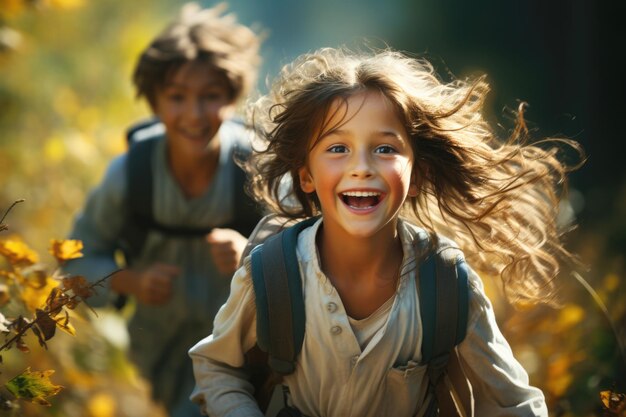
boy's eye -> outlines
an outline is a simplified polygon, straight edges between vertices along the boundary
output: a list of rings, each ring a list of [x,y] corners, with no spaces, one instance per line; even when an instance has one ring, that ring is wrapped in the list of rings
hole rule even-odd
[[[344,153],[348,151],[347,147],[343,145],[333,145],[327,149],[328,152],[333,153]]]
[[[375,153],[380,153],[384,154],[395,153],[397,152],[396,149],[389,145],[382,145],[380,146],[379,146],[375,149]]]
[[[222,93],[218,92],[208,92],[203,94],[202,95],[202,99],[209,101],[214,101],[222,99],[224,95]]]
[[[184,100],[184,95],[180,93],[171,93],[167,95],[167,99],[171,101],[174,101],[179,102]]]

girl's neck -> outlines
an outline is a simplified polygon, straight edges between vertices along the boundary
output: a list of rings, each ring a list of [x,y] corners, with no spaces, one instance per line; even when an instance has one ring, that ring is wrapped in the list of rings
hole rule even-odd
[[[322,270],[333,280],[354,281],[372,280],[377,281],[396,280],[403,257],[403,249],[397,229],[397,220],[375,235],[367,237],[355,237],[340,233],[335,233],[329,228],[321,227],[317,241],[319,249]]]
[[[403,256],[402,245],[394,223],[374,236],[363,238],[359,237],[347,236],[335,228],[335,232],[322,228],[318,234],[318,244],[322,269],[336,290],[349,317],[360,320],[368,317],[379,308],[396,293]]]

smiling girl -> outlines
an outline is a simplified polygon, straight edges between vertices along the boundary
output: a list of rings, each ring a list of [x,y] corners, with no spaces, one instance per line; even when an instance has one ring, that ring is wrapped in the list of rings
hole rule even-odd
[[[298,235],[297,252],[305,303],[306,333],[295,371],[284,378],[290,415],[321,416],[414,416],[424,412],[428,375],[421,361],[422,330],[419,323],[417,250],[429,232],[433,239],[444,229],[456,241],[479,270],[497,271],[511,300],[549,300],[560,262],[571,258],[559,240],[555,222],[557,211],[557,186],[564,182],[566,169],[553,151],[512,141],[500,143],[480,114],[487,87],[483,81],[443,83],[435,76],[429,63],[391,51],[360,53],[327,48],[300,57],[284,68],[269,94],[256,103],[253,114],[266,142],[252,163],[257,197],[279,214],[295,219],[322,216]],[[240,268],[233,278],[230,297],[215,318],[213,333],[190,350],[197,384],[192,399],[210,416],[261,416],[246,369],[245,354],[257,343],[254,290],[248,269]],[[473,388],[477,416],[548,416],[542,391],[529,385],[529,379],[498,328],[492,308],[477,274],[470,270],[470,299],[467,336],[456,349]],[[294,187],[285,195],[285,176]]]

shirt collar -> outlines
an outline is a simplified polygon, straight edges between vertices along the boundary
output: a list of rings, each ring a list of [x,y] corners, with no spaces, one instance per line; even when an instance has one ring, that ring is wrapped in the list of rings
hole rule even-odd
[[[398,224],[398,230],[403,249],[403,270],[413,264],[416,256],[416,246],[421,251],[426,249],[428,241],[428,233],[423,229],[413,225],[403,219],[399,219]],[[302,231],[298,238],[298,255],[301,261],[306,262],[313,262],[316,272],[321,272],[318,250],[316,244],[316,238],[317,232],[323,220],[321,218],[311,226]],[[403,272],[402,276],[407,275]]]

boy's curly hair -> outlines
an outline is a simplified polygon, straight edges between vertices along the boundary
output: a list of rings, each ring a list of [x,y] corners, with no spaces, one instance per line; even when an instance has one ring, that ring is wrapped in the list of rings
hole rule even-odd
[[[315,194],[306,194],[299,187],[298,169],[306,164],[308,151],[318,138],[334,126],[322,126],[332,103],[368,89],[382,92],[394,105],[408,132],[415,157],[413,176],[420,190],[418,197],[408,198],[403,215],[428,230],[449,235],[461,246],[470,262],[481,271],[500,276],[506,294],[511,301],[554,301],[555,287],[553,280],[559,273],[561,262],[576,260],[564,247],[556,224],[561,193],[566,190],[566,173],[573,169],[560,160],[562,150],[573,149],[581,162],[584,157],[578,144],[568,139],[548,139],[532,144],[526,144],[527,131],[521,107],[516,128],[507,142],[498,139],[483,116],[483,104],[489,88],[483,77],[470,82],[458,80],[446,83],[438,78],[429,62],[390,50],[374,52],[354,52],[343,49],[326,48],[301,56],[283,69],[269,92],[250,107],[250,117],[263,142],[248,167],[253,175],[251,190],[256,198],[278,213],[293,218],[309,217],[321,211]],[[286,177],[294,186],[285,191]]]
[[[139,57],[133,75],[133,79],[138,97],[146,97],[150,104],[154,104],[155,93],[168,79],[174,72],[187,62],[196,61],[204,61],[226,76],[232,93],[231,97],[234,102],[248,94],[254,86],[260,61],[259,51],[262,37],[256,34],[249,28],[238,23],[234,14],[222,15],[226,8],[225,4],[221,3],[212,8],[202,9],[197,3],[187,3],[182,8],[178,17],[157,36]]]

